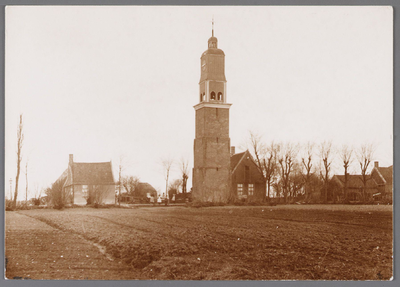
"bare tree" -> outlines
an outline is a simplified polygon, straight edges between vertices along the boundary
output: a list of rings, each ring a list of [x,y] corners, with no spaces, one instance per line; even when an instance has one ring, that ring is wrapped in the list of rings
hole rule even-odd
[[[289,193],[291,198],[294,199],[303,194],[302,189],[304,185],[304,181],[303,176],[301,169],[301,164],[296,162],[295,162],[293,166],[291,174],[289,178]]]
[[[265,177],[267,185],[267,196],[268,202],[270,199],[271,187],[277,168],[277,162],[276,160],[279,147],[273,142],[271,142],[269,146],[266,147],[263,162],[263,169],[265,173]]]
[[[123,173],[127,164],[126,156],[121,154],[119,157],[118,162],[118,203],[120,206],[121,194],[121,190],[123,183],[122,181]]]
[[[138,177],[134,176],[124,176],[123,178],[122,176],[121,183],[123,187],[124,187],[128,194],[132,195],[133,196],[140,196],[138,193],[140,180]]]
[[[33,201],[34,205],[40,205],[41,199],[42,189],[40,189],[38,184],[36,182],[34,185],[34,196]]]
[[[287,143],[282,145],[282,149],[278,149],[280,150],[278,158],[278,162],[280,167],[280,179],[283,195],[286,204],[288,201],[288,196],[290,196],[290,177],[293,170],[293,167],[295,163],[295,159],[298,151],[298,145],[296,145],[291,143]]]
[[[270,191],[272,183],[273,178],[276,171],[277,165],[276,159],[277,153],[277,146],[273,141],[268,147],[263,143],[261,136],[251,131],[250,132],[250,143],[251,151],[254,156],[256,164],[261,172],[262,176],[267,188],[267,198],[269,202],[270,196]]]
[[[17,170],[14,197],[13,205],[15,209],[16,207],[17,200],[18,194],[18,188],[20,172],[20,166],[22,159],[22,148],[24,139],[23,126],[23,116],[24,115],[20,114],[20,120],[17,131]]]
[[[330,141],[325,141],[320,144],[319,149],[320,156],[322,163],[323,166],[321,171],[320,171],[322,179],[323,179],[324,183],[324,202],[327,202],[328,198],[328,189],[329,175],[331,168],[332,160],[331,156],[332,148],[332,142]]]
[[[27,159],[25,167],[25,171],[26,183],[26,203],[28,200],[28,164],[29,160]]]
[[[65,205],[65,199],[64,192],[65,192],[63,187],[66,180],[66,177],[59,179],[52,184],[51,187],[46,189],[46,193],[48,197],[48,199],[51,203],[56,209],[62,209]]]
[[[180,169],[182,176],[182,193],[187,193],[187,182],[189,175],[188,164],[188,160],[182,157],[180,163]]]
[[[341,159],[343,163],[344,171],[344,201],[347,202],[348,200],[348,169],[350,164],[352,160],[353,149],[347,145],[343,145],[340,153]]]
[[[92,186],[91,203],[92,203],[96,206],[103,204],[104,200],[104,199],[106,196],[107,195],[109,186],[103,185],[94,185]]]
[[[308,201],[310,197],[310,182],[312,173],[311,171],[313,166],[312,162],[314,153],[313,151],[314,147],[314,143],[308,142],[305,147],[305,151],[302,156],[301,159],[302,166],[304,170],[303,176],[305,188],[305,200]]]
[[[171,198],[174,194],[178,194],[179,193],[179,189],[180,189],[182,185],[182,181],[181,179],[177,179],[173,181],[172,184],[170,184],[168,192],[168,198]]]
[[[170,172],[172,168],[172,166],[174,162],[172,158],[170,157],[166,157],[168,158],[163,158],[161,161],[162,166],[164,171],[164,175],[166,182],[166,187],[165,194],[167,197],[168,191],[168,183]]]
[[[367,175],[367,171],[373,157],[375,149],[373,145],[371,144],[362,144],[357,153],[357,158],[358,162],[360,165],[361,173],[363,185],[362,195],[364,202],[367,198],[366,197],[367,181],[370,180],[370,176]]]

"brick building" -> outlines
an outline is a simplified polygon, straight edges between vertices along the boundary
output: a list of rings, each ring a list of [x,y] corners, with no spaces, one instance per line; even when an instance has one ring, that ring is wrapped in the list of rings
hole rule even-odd
[[[194,156],[194,164],[192,181],[193,191],[193,201],[227,202],[230,197],[230,173],[231,175],[230,152],[229,123],[229,111],[231,104],[227,103],[225,68],[225,55],[223,51],[218,48],[218,42],[212,30],[212,36],[208,41],[208,48],[201,56],[201,75],[199,85],[199,103],[194,106],[196,116],[195,125]]]
[[[374,199],[372,200],[378,201],[383,200],[388,201],[392,201],[393,185],[393,166],[385,167],[379,167],[379,163],[377,161],[374,163],[374,167],[369,175],[367,175],[366,190],[365,188],[367,200]],[[362,201],[362,193],[364,188],[363,184],[362,175],[354,175],[348,174],[348,180],[347,184],[348,198],[351,201]],[[331,191],[335,193],[337,197],[344,197],[345,181],[345,175],[334,175],[331,180],[332,186]]]
[[[373,170],[371,172],[371,177],[373,178],[377,185],[378,192],[380,193],[380,197],[385,200],[392,201],[393,195],[393,165],[388,167],[380,167],[378,161],[375,161]]]
[[[363,182],[362,175],[348,174],[347,182],[347,186],[348,200],[353,201],[361,201],[364,187]],[[331,180],[331,191],[328,195],[328,201],[333,201],[333,192],[338,199],[344,197],[345,181],[345,175],[334,175]],[[365,191],[367,198],[371,198],[378,193],[376,182],[369,176],[366,185]]]
[[[265,199],[266,193],[266,184],[263,178],[262,174],[248,150],[241,153],[235,154],[234,147],[232,147],[231,166],[232,173],[231,176],[231,183],[232,193],[235,198],[239,200],[248,201],[261,201]]]
[[[61,177],[67,178],[63,188],[67,203],[78,204],[84,205],[88,202],[86,198],[94,196],[96,194],[101,194],[102,199],[102,203],[109,204],[115,204],[115,184],[111,162],[102,162],[90,163],[74,162],[72,153],[69,157],[68,167],[64,172]]]

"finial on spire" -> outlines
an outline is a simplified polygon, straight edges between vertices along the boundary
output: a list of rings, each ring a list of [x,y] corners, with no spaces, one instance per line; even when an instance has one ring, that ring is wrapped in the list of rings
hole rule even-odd
[[[214,16],[212,19],[212,37],[214,37]]]

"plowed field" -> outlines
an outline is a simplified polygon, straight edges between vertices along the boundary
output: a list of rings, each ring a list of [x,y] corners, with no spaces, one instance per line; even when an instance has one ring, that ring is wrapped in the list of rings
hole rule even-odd
[[[204,280],[360,280],[389,280],[392,275],[392,206],[334,206],[315,206],[233,207],[188,208],[184,207],[155,207],[127,209],[114,208],[104,209],[81,208],[67,209],[61,211],[48,209],[6,212],[6,236],[7,278],[59,279],[165,279]]]

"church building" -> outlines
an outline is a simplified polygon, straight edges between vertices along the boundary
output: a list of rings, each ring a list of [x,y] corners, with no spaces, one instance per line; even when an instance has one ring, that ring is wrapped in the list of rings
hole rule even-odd
[[[199,89],[198,104],[194,106],[195,112],[195,130],[194,151],[193,186],[193,200],[204,202],[228,202],[232,196],[230,191],[231,179],[230,150],[229,125],[229,111],[231,104],[227,103],[227,99],[225,71],[225,53],[220,49],[218,49],[218,41],[214,34],[214,29],[212,29],[212,36],[208,41],[208,48],[201,56],[201,75],[199,85]]]

